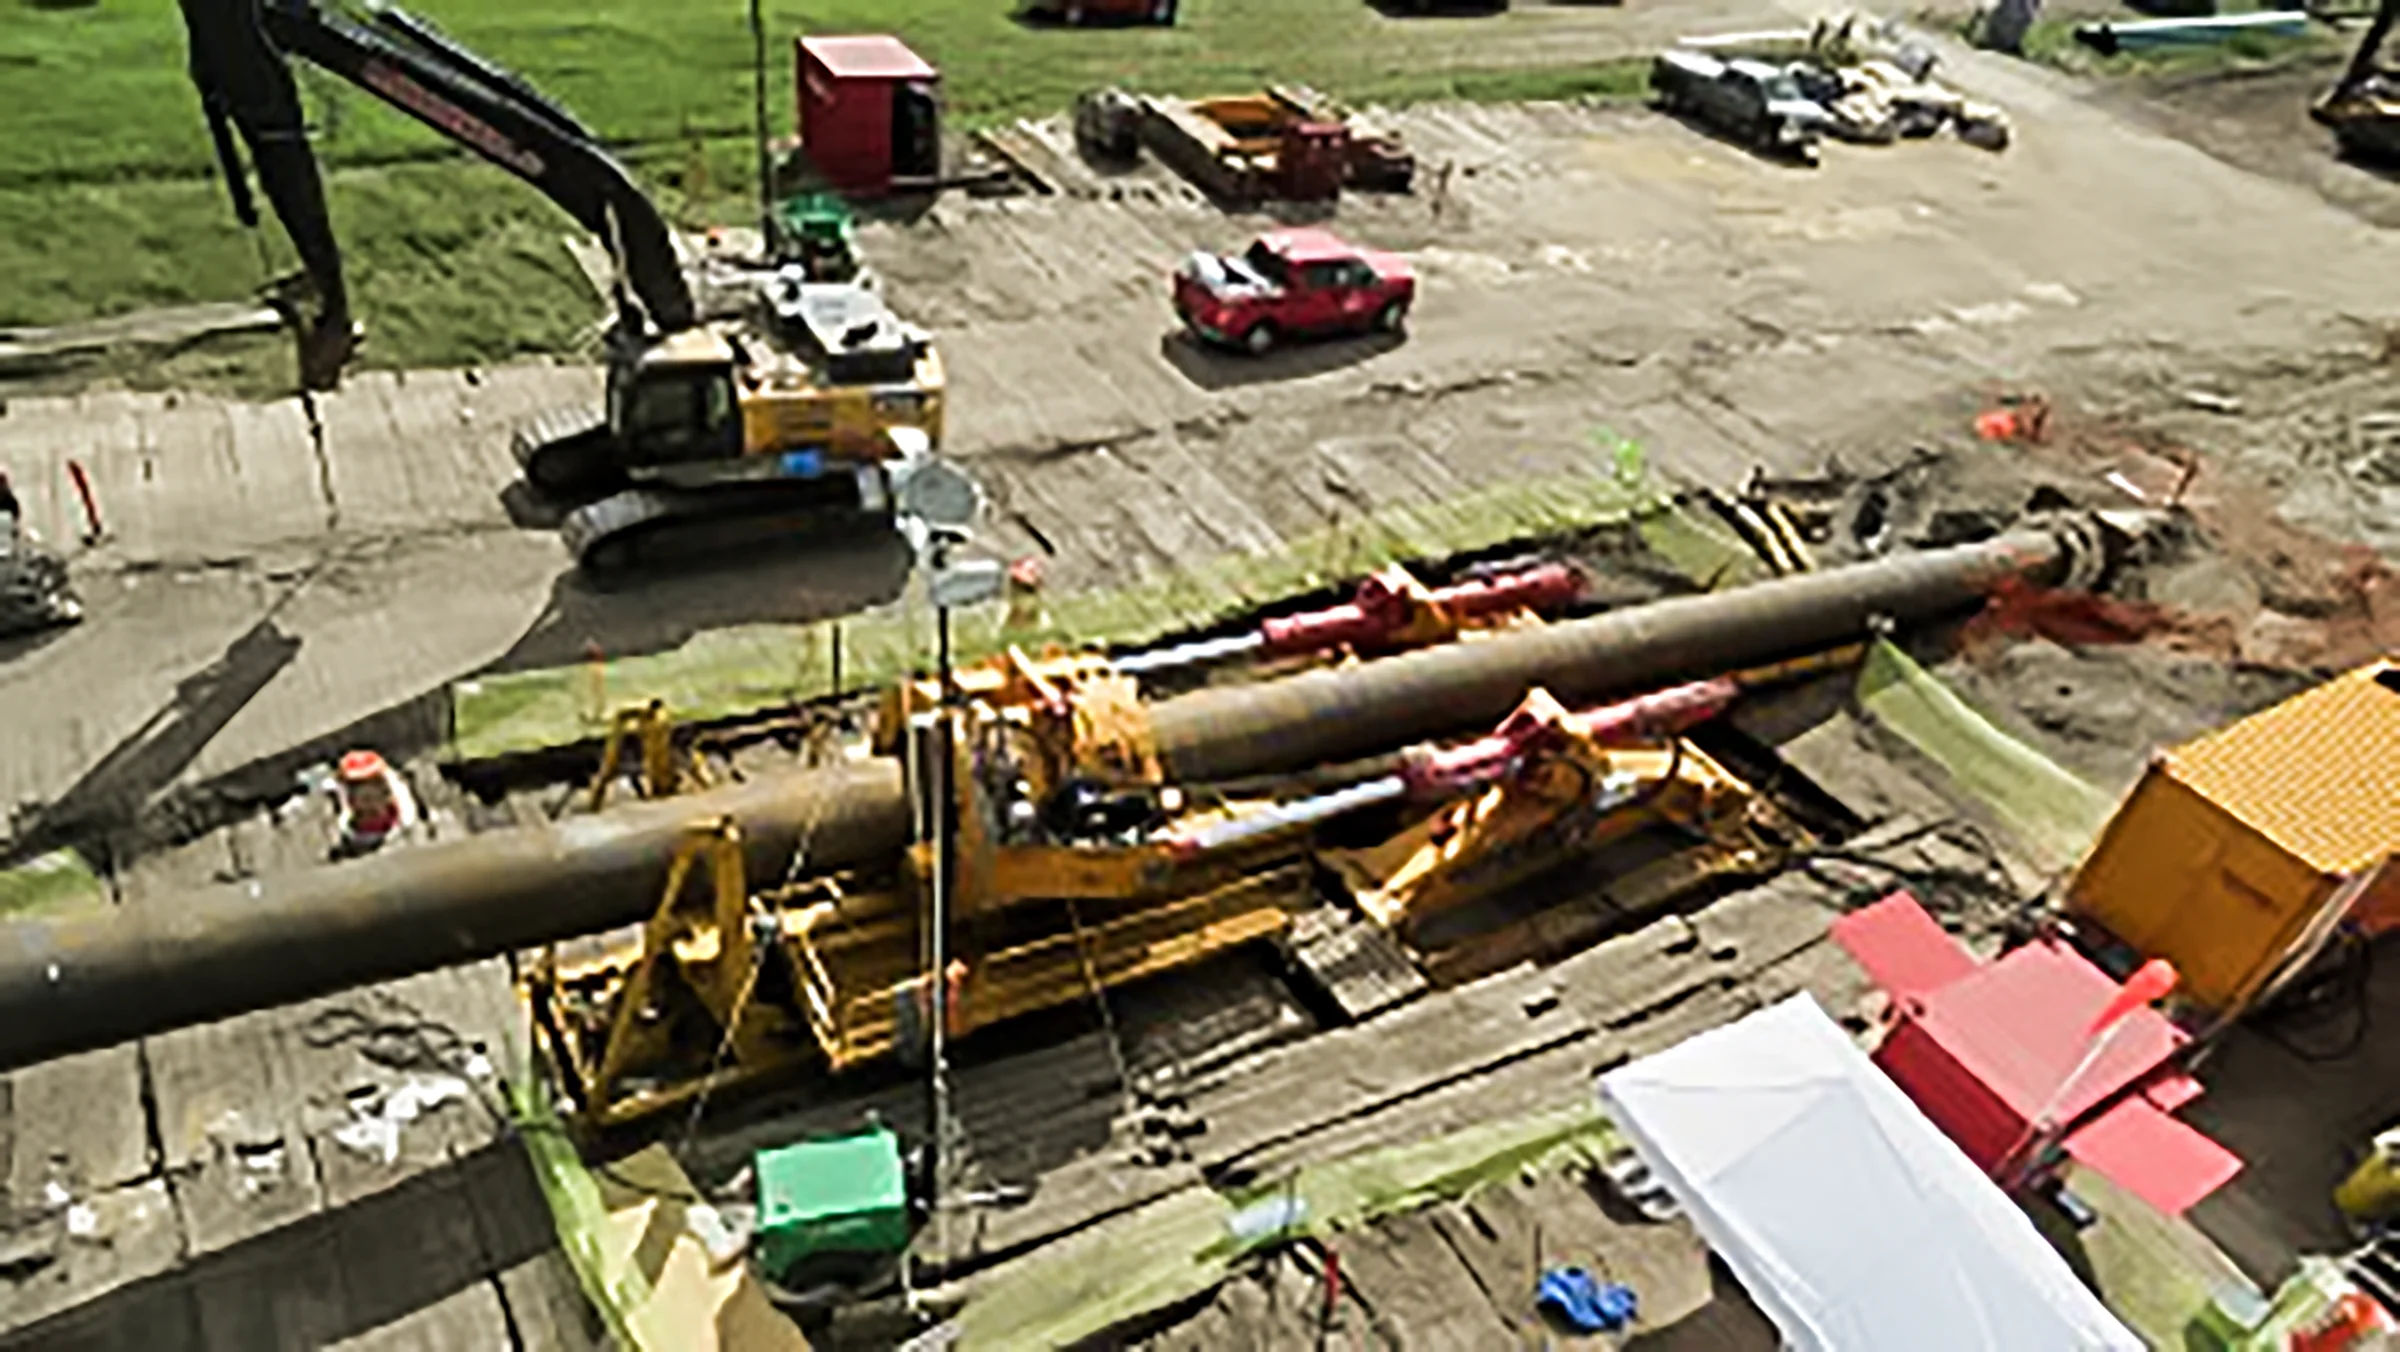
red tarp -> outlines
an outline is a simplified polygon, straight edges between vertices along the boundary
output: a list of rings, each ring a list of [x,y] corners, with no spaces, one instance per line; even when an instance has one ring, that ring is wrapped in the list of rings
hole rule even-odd
[[[1904,891],[1834,921],[1830,932],[1884,991],[1897,1001],[1920,996],[1972,973],[1977,965],[1973,957],[1953,939]]]
[[[2239,1159],[2163,1111],[2190,1102],[2198,1083],[2164,1064],[2188,1039],[2153,1009],[2137,1009],[2096,1040],[2086,1036],[2092,1021],[2120,989],[2106,974],[2066,946],[2047,941],[2027,945],[1980,966],[1904,891],[1835,921],[1832,935],[1897,1001],[1897,1018],[1873,1059],[1976,1164],[1990,1172],[2013,1149],[2037,1115],[2056,1123],[2078,1119],[2135,1084],[2143,1087],[2073,1133],[2067,1152],[2169,1214],[2179,1213],[2238,1173]],[[2097,1040],[2101,1051],[2083,1065]]]

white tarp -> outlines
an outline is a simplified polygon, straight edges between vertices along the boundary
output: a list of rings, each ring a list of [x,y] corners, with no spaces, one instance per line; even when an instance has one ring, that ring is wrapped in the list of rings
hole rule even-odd
[[[2019,1209],[1950,1142],[1805,993],[1605,1075],[1600,1093],[1608,1113],[1794,1350],[1805,1352],[2077,1352],[2145,1347],[2078,1279]]]

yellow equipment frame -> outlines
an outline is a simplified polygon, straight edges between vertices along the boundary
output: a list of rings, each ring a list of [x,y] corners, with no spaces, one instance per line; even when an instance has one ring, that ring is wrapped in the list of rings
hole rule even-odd
[[[1770,835],[1790,836],[1795,829],[1766,798],[1687,740],[1639,748],[1605,748],[1582,734],[1572,717],[1547,691],[1536,688],[1511,722],[1534,721],[1550,740],[1509,778],[1441,808],[1376,848],[1323,853],[1363,914],[1408,941],[1423,920],[1529,881],[1579,855],[1589,854],[1652,826],[1670,824],[1700,836],[1705,863],[1689,858],[1662,861],[1641,871],[1645,891],[1671,880],[1687,887],[1720,872],[1755,870],[1779,854]]]
[[[754,998],[770,950],[761,946],[775,909],[746,890],[741,828],[729,817],[690,827],[675,849],[659,908],[640,930],[638,948],[629,959],[619,950],[584,961],[566,960],[553,948],[538,959],[526,980],[536,1019],[586,1124],[600,1128],[617,1126],[792,1066],[805,1059],[808,1048],[783,1010]],[[706,1069],[660,1088],[626,1086],[670,1064],[695,1024],[706,1024],[715,1040]],[[606,1031],[596,1052],[587,1046],[569,1006],[587,1001],[609,1007]],[[708,885],[693,890],[695,874]]]
[[[605,806],[610,788],[622,767],[624,747],[630,742],[638,747],[639,769],[635,788],[643,799],[667,798],[690,788],[708,788],[712,780],[705,761],[696,748],[678,748],[675,741],[676,726],[663,700],[653,699],[644,704],[618,710],[610,722],[599,770],[589,788],[589,808],[597,812]]]

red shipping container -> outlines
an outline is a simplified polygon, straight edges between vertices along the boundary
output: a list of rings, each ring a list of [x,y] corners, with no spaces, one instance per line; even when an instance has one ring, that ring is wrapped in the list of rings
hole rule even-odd
[[[892,191],[896,182],[935,180],[940,171],[939,73],[894,36],[886,36],[800,37],[796,43],[796,108],[800,140],[809,161],[831,186],[845,193],[871,197]]]

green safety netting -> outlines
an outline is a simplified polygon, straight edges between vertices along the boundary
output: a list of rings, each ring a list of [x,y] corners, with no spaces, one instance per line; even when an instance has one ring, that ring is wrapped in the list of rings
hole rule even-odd
[[[110,901],[106,886],[80,855],[70,849],[48,853],[9,870],[0,870],[0,916],[16,919],[52,919],[106,908]]]
[[[2071,867],[2107,820],[2115,804],[2107,794],[2067,772],[2030,747],[1997,728],[1939,680],[1886,640],[1872,644],[1855,685],[1857,703],[1871,718],[1939,766],[1957,786],[1979,802],[2049,870]]]

